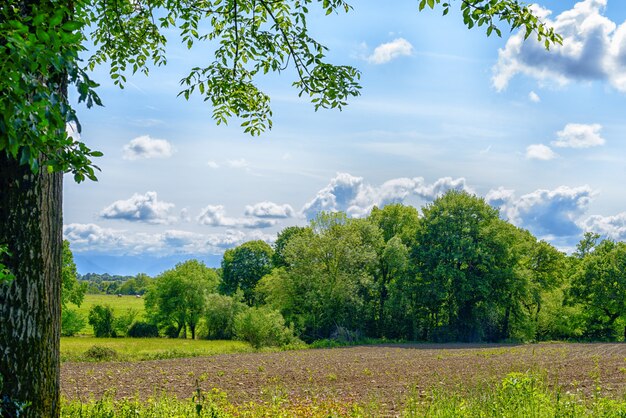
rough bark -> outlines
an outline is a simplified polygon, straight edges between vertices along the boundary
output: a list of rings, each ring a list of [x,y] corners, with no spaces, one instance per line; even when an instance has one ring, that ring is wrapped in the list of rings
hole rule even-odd
[[[27,166],[21,166],[14,160],[0,152],[0,243],[7,243],[12,256],[6,263],[16,277],[9,285],[0,285],[0,373],[5,381],[1,392],[14,400],[31,402],[31,406],[27,408],[27,417],[54,417],[59,415],[59,388],[60,302],[62,239],[62,173],[49,174],[44,170],[38,174],[32,174]]]

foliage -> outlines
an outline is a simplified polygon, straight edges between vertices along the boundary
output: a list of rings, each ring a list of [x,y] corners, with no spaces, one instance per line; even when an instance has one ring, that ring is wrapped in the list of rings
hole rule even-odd
[[[298,236],[303,235],[312,235],[312,231],[309,227],[292,226],[282,229],[277,235],[276,241],[274,243],[274,251],[272,255],[272,264],[274,268],[287,267],[288,265],[284,253],[289,241]]]
[[[165,271],[152,282],[145,296],[145,307],[148,318],[162,329],[166,330],[166,335],[173,337],[186,336],[187,328],[191,331],[192,339],[195,338],[196,328],[203,314],[206,304],[206,295],[216,291],[219,279],[214,270],[210,269],[203,263],[197,260],[189,260],[185,262],[177,264],[174,269]]]
[[[88,322],[93,328],[95,337],[100,338],[116,337],[116,332],[114,326],[114,322],[115,320],[112,308],[108,305],[94,305],[90,310],[88,318]]]
[[[76,310],[68,308],[63,308],[61,314],[61,335],[65,337],[73,336],[80,332],[86,325],[86,321],[83,315]]]
[[[126,335],[128,332],[131,326],[135,321],[138,315],[138,310],[131,308],[127,308],[123,314],[117,314],[113,323],[113,327],[118,335]]]
[[[595,340],[615,340],[618,334],[616,326],[620,319],[626,318],[626,243],[603,240],[590,251],[583,253],[582,258],[578,264],[572,279],[571,295],[583,308],[585,320],[585,337]],[[583,242],[588,238],[584,237]]]
[[[236,294],[234,297],[224,295],[214,294],[208,294],[206,302],[206,307],[204,315],[206,331],[206,338],[211,339],[232,339],[234,335],[234,323],[236,315],[247,309],[247,305],[240,301]]]
[[[529,6],[516,0],[461,0],[460,4],[464,24],[469,28],[486,26],[486,33],[489,37],[494,31],[499,37],[503,34],[496,24],[497,21],[504,22],[510,26],[511,30],[520,29],[525,32],[525,39],[534,34],[539,42],[543,42],[546,49],[555,44],[562,44],[562,36],[554,32],[554,29],[541,22]],[[452,0],[419,0],[419,11],[423,10],[427,5],[431,10],[437,5],[441,5],[444,15],[448,15]]]
[[[79,306],[82,304],[87,287],[86,283],[77,281],[78,274],[71,250],[69,241],[65,240],[63,242],[62,257],[62,280],[61,299],[62,307],[65,308],[69,302]]]
[[[222,281],[220,285],[220,290],[227,295],[232,295],[240,288],[243,292],[244,299],[248,305],[252,305],[254,297],[254,288],[259,280],[264,276],[271,272],[273,250],[266,242],[259,240],[247,242],[225,252],[223,258],[221,265],[222,271]]]
[[[158,328],[156,325],[141,321],[138,321],[133,323],[128,329],[127,336],[133,338],[154,338],[158,337]]]
[[[293,329],[286,326],[284,319],[278,311],[265,307],[252,307],[237,314],[234,321],[234,334],[236,338],[248,342],[255,348],[270,346],[282,346],[296,342],[296,339],[293,334]]]

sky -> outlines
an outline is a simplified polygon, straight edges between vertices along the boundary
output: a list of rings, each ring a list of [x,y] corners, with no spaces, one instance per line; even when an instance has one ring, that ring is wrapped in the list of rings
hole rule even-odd
[[[271,96],[273,129],[254,139],[243,132],[236,120],[218,127],[211,118],[212,108],[199,97],[179,98],[179,81],[194,67],[212,59],[205,48],[190,52],[174,38],[168,43],[168,65],[151,70],[149,77],[134,75],[122,91],[109,80],[106,68],[97,68],[91,76],[102,85],[97,89],[105,107],[88,109],[78,106],[84,143],[105,153],[95,163],[102,169],[98,182],[74,183],[69,174],[64,181],[64,238],[70,241],[79,273],[146,274],[155,275],[186,259],[197,258],[216,268],[224,251],[249,240],[261,239],[271,243],[286,226],[305,225],[319,211],[344,211],[353,217],[366,217],[372,207],[398,202],[421,207],[449,189],[471,191],[499,209],[501,217],[570,253],[586,230],[616,240],[626,240],[626,115],[626,7],[617,0],[541,1],[534,10],[564,38],[563,45],[546,50],[531,38],[524,43],[522,34],[504,29],[502,38],[486,36],[483,28],[467,30],[457,9],[443,18],[440,10],[417,12],[417,0],[398,0],[388,4],[372,0],[360,0],[350,13],[326,16],[314,9],[307,24],[312,36],[328,47],[330,62],[357,67],[362,73],[362,94],[341,111],[315,110],[307,100],[298,98],[292,71],[261,79],[258,84]]]

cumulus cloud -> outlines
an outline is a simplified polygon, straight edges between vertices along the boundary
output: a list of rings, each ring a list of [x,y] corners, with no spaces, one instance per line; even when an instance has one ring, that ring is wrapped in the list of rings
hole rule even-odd
[[[220,165],[216,162],[211,160],[207,162],[207,166],[213,169],[216,169],[220,167]]]
[[[319,191],[315,197],[304,205],[301,212],[308,219],[313,219],[320,211],[343,211],[352,217],[362,217],[367,215],[375,205],[381,207],[391,203],[400,203],[411,196],[418,197],[425,200],[431,200],[451,189],[473,192],[467,184],[464,178],[453,179],[449,177],[442,178],[431,184],[426,183],[422,177],[410,178],[400,178],[389,180],[379,186],[373,186],[365,183],[362,177],[353,176],[347,173],[338,173],[336,177],[332,179],[329,184]]]
[[[586,148],[604,145],[605,141],[600,135],[601,125],[597,124],[580,124],[570,123],[565,126],[563,130],[557,132],[558,139],[551,144],[558,147],[581,148]]]
[[[487,202],[500,208],[502,217],[521,227],[526,228],[539,237],[549,239],[553,237],[578,237],[582,231],[578,224],[585,213],[595,193],[588,186],[574,187],[561,186],[553,190],[540,189],[517,198],[512,190],[500,189],[490,191],[486,197]]]
[[[572,9],[564,11],[553,20],[549,18],[551,11],[533,5],[535,11],[540,15],[545,23],[553,27],[555,31],[563,36],[563,45],[553,45],[549,51],[532,37],[524,41],[524,31],[517,32],[509,38],[504,49],[500,49],[498,62],[494,68],[493,85],[499,91],[505,89],[512,78],[521,73],[541,81],[552,81],[563,84],[573,80],[597,80],[606,81],[619,91],[626,92],[626,21],[619,26],[603,15],[608,0],[586,0],[576,3]]]
[[[71,242],[73,253],[93,252],[123,255],[153,254],[160,256],[165,256],[175,254],[221,254],[224,250],[241,244],[246,241],[260,239],[270,243],[276,239],[275,234],[264,234],[259,231],[252,231],[248,233],[232,230],[227,230],[221,233],[205,234],[181,230],[168,230],[164,232],[151,234],[145,233],[138,233],[101,227],[95,224],[74,224],[64,225],[64,238]]]
[[[626,241],[626,211],[613,216],[603,216],[595,215],[588,218],[581,222],[580,226],[583,230],[597,233],[604,237],[606,237],[618,241]]]
[[[541,99],[539,95],[533,91],[531,91],[528,96],[529,100],[534,103],[537,103],[541,102]]]
[[[247,205],[245,211],[245,215],[260,218],[279,219],[290,218],[294,216],[295,212],[291,206],[287,204],[280,205],[269,201],[263,201],[265,202],[260,202],[254,205]]]
[[[413,47],[405,38],[398,38],[390,42],[382,44],[376,47],[371,55],[367,58],[368,62],[375,64],[382,64],[387,63],[401,56],[410,56],[413,52]]]
[[[276,224],[276,220],[272,219],[256,218],[238,218],[228,217],[224,208],[222,205],[207,205],[201,212],[197,219],[200,224],[218,227],[233,227],[256,228],[264,228],[273,226]]]
[[[526,158],[529,159],[547,160],[551,160],[559,156],[549,147],[543,144],[532,144],[527,147],[526,152]]]
[[[154,224],[164,224],[176,222],[176,218],[169,213],[174,208],[174,204],[157,200],[157,192],[149,191],[143,195],[139,194],[135,194],[129,199],[116,201],[101,211],[100,216],[106,219],[123,219],[121,220],[144,222]]]
[[[129,160],[156,158],[165,158],[169,157],[173,154],[174,150],[171,144],[167,140],[159,139],[154,139],[147,135],[145,135],[133,139],[123,147],[123,158]]]

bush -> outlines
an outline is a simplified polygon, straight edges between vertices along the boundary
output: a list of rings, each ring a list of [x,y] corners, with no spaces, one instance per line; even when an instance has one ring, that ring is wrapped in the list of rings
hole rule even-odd
[[[137,338],[151,338],[158,337],[158,328],[156,325],[145,322],[134,322],[128,330],[127,335],[128,337]]]
[[[87,350],[84,354],[84,358],[87,360],[100,361],[105,361],[112,360],[117,358],[117,352],[113,349],[104,346],[94,345]]]
[[[237,314],[234,321],[234,331],[236,338],[248,342],[255,348],[259,348],[265,346],[281,346],[297,342],[298,340],[293,334],[293,328],[285,326],[284,318],[278,311],[265,307],[258,308],[254,307]]]
[[[114,327],[114,322],[115,320],[112,308],[108,305],[94,305],[90,310],[88,317],[88,322],[93,328],[95,337],[101,338],[112,337],[116,337],[116,333]]]
[[[206,310],[204,315],[206,328],[206,338],[211,339],[232,339],[234,335],[234,321],[237,314],[247,309],[246,305],[232,297],[218,294],[209,294],[207,298]]]
[[[61,315],[61,335],[66,337],[73,336],[79,332],[83,329],[86,323],[85,317],[77,311],[72,309],[67,308],[63,308]]]

